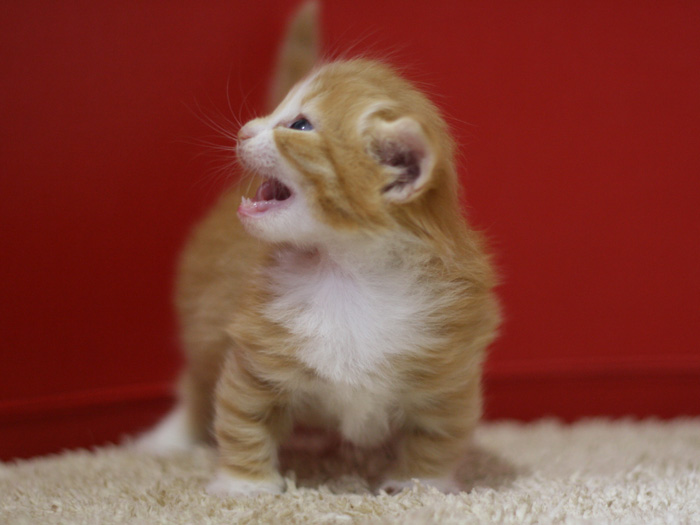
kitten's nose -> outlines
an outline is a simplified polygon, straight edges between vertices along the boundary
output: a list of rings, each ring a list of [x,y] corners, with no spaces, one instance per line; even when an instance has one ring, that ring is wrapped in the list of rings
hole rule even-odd
[[[259,118],[248,121],[239,131],[238,136],[239,141],[243,141],[247,139],[253,138],[266,129],[267,125],[266,120]]]
[[[248,125],[245,125],[239,130],[238,135],[238,139],[241,141],[251,138],[255,135],[255,133],[252,127],[250,124],[246,124]]]

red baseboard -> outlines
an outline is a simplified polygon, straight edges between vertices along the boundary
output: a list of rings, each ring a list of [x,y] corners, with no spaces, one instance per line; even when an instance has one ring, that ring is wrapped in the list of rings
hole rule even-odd
[[[548,366],[505,366],[487,373],[485,380],[485,418],[490,419],[511,419],[530,420],[546,417],[554,417],[569,421],[587,417],[602,417],[668,418],[700,415],[700,367],[695,363],[687,363],[683,366],[646,366],[638,363],[634,366],[606,364],[605,369],[591,365],[577,366],[549,363]],[[152,425],[173,403],[172,387],[167,384],[158,383],[149,385],[136,385],[23,401],[0,403],[0,459],[22,458],[57,452],[66,449],[95,446],[120,440],[126,435],[134,434]]]
[[[134,385],[18,401],[0,402],[0,460],[5,461],[14,458],[24,458],[58,452],[66,449],[83,448],[118,442],[128,435],[136,433],[147,428],[166,412],[173,402],[172,386],[167,384],[156,383],[148,385]]]
[[[619,418],[623,417],[668,419],[678,417],[700,415],[700,375],[696,370],[662,374],[642,373],[610,375],[606,374],[565,374],[554,376],[495,376],[485,380],[485,418],[490,419],[508,419],[531,420],[547,417],[553,417],[567,421],[591,417]]]

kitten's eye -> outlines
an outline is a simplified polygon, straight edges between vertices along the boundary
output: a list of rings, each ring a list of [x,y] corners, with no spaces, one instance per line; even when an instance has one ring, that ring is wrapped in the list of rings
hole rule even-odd
[[[291,124],[289,125],[290,129],[305,131],[310,131],[314,129],[313,126],[306,118],[300,117]]]

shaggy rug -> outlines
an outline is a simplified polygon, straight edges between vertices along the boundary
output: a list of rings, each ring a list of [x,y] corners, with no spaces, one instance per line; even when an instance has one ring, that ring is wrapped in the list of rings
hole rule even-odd
[[[589,421],[568,426],[551,421],[523,424],[504,422],[483,424],[477,431],[474,450],[466,457],[461,472],[465,491],[458,495],[446,495],[418,484],[395,495],[373,494],[368,487],[386,465],[380,453],[363,453],[347,447],[315,458],[310,451],[288,450],[281,457],[288,484],[287,493],[240,500],[224,500],[206,495],[204,488],[215,467],[214,451],[204,448],[168,458],[155,458],[136,453],[127,446],[110,446],[90,451],[80,450],[36,459],[0,465],[0,524],[148,524],[152,523],[175,524],[333,524],[338,523],[417,524],[524,523],[700,523],[700,418],[667,422]]]

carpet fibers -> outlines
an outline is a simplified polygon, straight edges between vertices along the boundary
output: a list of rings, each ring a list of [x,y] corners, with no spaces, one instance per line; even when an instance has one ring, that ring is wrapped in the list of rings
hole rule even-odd
[[[386,462],[381,453],[362,453],[349,447],[324,455],[301,450],[283,452],[281,462],[289,484],[286,494],[239,500],[224,500],[205,495],[204,488],[215,468],[215,455],[208,447],[168,458],[155,458],[136,453],[125,446],[110,446],[90,451],[75,451],[31,460],[0,464],[0,523],[7,524],[224,524],[331,524],[358,523],[393,524],[550,523],[700,523],[700,418],[665,422],[589,421],[567,426],[549,420],[530,424],[485,423],[477,431],[474,450],[466,457],[461,473],[465,491],[458,495],[445,495],[419,484],[396,495],[372,495],[371,482],[379,477]]]

